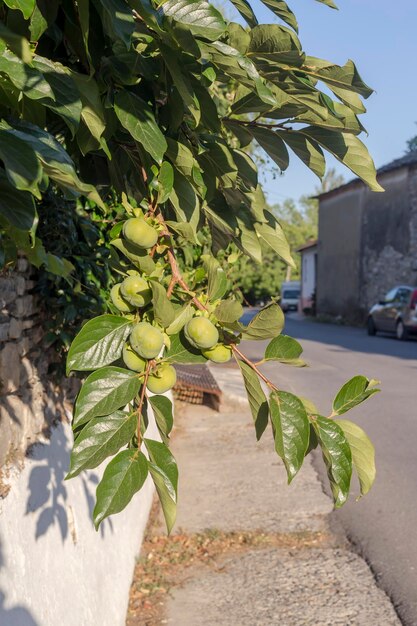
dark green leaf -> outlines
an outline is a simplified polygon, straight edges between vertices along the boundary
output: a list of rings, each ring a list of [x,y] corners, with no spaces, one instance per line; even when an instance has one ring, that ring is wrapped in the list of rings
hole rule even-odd
[[[290,393],[279,391],[273,391],[270,396],[270,407],[271,419],[274,431],[275,447],[276,451],[283,461],[287,471],[288,479],[289,484],[302,466],[309,443],[310,429],[310,424],[308,420],[306,411],[300,399]]]
[[[176,311],[176,317],[166,329],[167,335],[174,335],[180,332],[185,325],[194,315],[194,311],[193,307],[189,304]]]
[[[337,394],[333,402],[333,410],[335,414],[342,414],[361,403],[369,397],[381,390],[374,387],[380,382],[375,380],[370,380],[363,376],[355,376],[346,383],[345,383]]]
[[[240,302],[234,299],[225,299],[227,300],[222,300],[216,308],[214,314],[219,322],[225,324],[229,324],[239,320],[243,313],[243,308]]]
[[[131,449],[120,452],[112,459],[106,468],[102,478],[97,488],[96,495],[96,504],[93,515],[96,530],[102,521],[110,515],[115,514],[123,510],[131,500],[134,494],[142,488],[148,474],[148,462],[144,454],[136,449]]]
[[[17,189],[29,191],[39,198],[41,197],[38,189],[38,185],[42,176],[42,171],[36,155],[30,145],[19,137],[16,132],[12,129],[5,127],[0,122],[0,158],[3,162],[8,177],[10,181]]]
[[[284,326],[285,320],[284,315],[280,307],[275,303],[270,303],[260,311],[251,321],[242,334],[242,339],[261,340],[273,338],[280,334]]]
[[[353,465],[358,475],[361,495],[365,495],[371,488],[374,482],[376,473],[375,464],[375,451],[372,443],[362,428],[347,419],[334,420],[340,426],[347,440],[351,450]]]
[[[168,327],[175,318],[175,311],[172,304],[168,298],[164,287],[158,282],[151,280],[149,284],[150,284],[152,291],[152,301],[154,312],[155,320],[160,323],[163,328]]]
[[[172,363],[204,363],[208,360],[202,355],[200,351],[196,349],[188,343],[184,335],[183,331],[170,337],[171,345],[163,357]]]
[[[367,184],[372,191],[383,191],[376,178],[376,172],[374,164],[364,144],[355,136],[351,134],[338,132],[310,126],[302,130],[302,133],[313,139],[332,154]]]
[[[31,194],[27,192],[19,191],[11,184],[4,173],[4,170],[0,170],[0,217],[16,228],[26,231],[34,232],[37,222],[37,214],[34,200]]]
[[[149,396],[149,401],[152,407],[157,427],[162,439],[166,445],[168,445],[169,435],[173,426],[172,402],[168,397],[161,395]]]
[[[242,361],[238,361],[243,377],[244,383],[248,398],[249,404],[254,422],[257,441],[259,441],[268,424],[269,409],[267,399],[262,389],[258,376],[249,365]]]
[[[35,0],[5,0],[5,3],[9,8],[19,10],[21,11],[25,19],[28,19],[31,15],[35,7]]]
[[[74,339],[69,350],[67,358],[67,375],[73,370],[84,371],[88,371],[96,369],[112,363],[121,356],[123,346],[129,334],[132,322],[124,317],[113,315],[102,315],[87,322]]]
[[[264,127],[256,126],[254,123],[245,127],[247,128],[260,145],[280,168],[283,172],[288,167],[289,161],[289,157],[287,149],[280,135],[276,131]]]
[[[210,301],[215,301],[224,296],[229,286],[229,282],[226,273],[220,266],[217,260],[212,257],[208,257],[203,260],[208,276],[208,297]]]
[[[124,43],[128,50],[130,47],[131,37],[135,27],[135,25],[132,12],[123,0],[101,0],[101,4],[107,13],[107,17],[104,21],[105,27]]]
[[[0,40],[3,40],[8,46],[12,52],[26,63],[31,63],[32,59],[32,54],[30,48],[29,43],[26,38],[14,32],[6,26],[0,21]]]
[[[173,188],[174,178],[174,173],[173,169],[171,165],[168,161],[164,161],[162,164],[158,174],[157,184],[158,198],[158,204],[164,203],[169,197],[171,193]]]
[[[268,345],[265,352],[265,360],[274,360],[286,363],[293,361],[298,361],[303,350],[300,344],[294,339],[286,335],[280,335],[274,338]]]
[[[175,459],[165,444],[154,440],[144,439],[150,458],[149,467],[149,471],[153,478],[163,511],[167,527],[168,534],[170,533],[174,525],[176,517],[177,490],[178,480],[178,471]]]
[[[147,103],[133,93],[124,90],[118,92],[115,97],[115,103],[114,108],[117,116],[122,125],[144,148],[158,163],[162,162],[163,156],[167,148],[167,142],[156,121],[152,110]]]
[[[119,409],[124,407],[133,400],[139,391],[140,385],[140,378],[136,372],[122,368],[112,366],[99,369],[88,376],[83,385],[77,397],[74,416],[73,427],[77,427],[87,422],[93,418],[110,414]]]
[[[247,0],[230,0],[240,14],[251,28],[259,24],[250,4]]]
[[[323,152],[317,142],[296,132],[287,131],[280,134],[283,139],[300,159],[304,162],[306,166],[310,169],[320,178],[324,177],[326,163]]]
[[[106,458],[115,454],[124,446],[127,445],[135,433],[137,425],[137,412],[126,413],[122,411],[117,412],[104,417],[97,417],[89,421],[75,440],[70,461],[70,468],[66,479],[72,478],[85,469],[93,469],[102,463]]]
[[[352,457],[350,447],[346,438],[340,426],[333,420],[318,415],[313,422],[326,466],[336,508],[340,508],[346,501],[349,494],[352,470]]]
[[[271,11],[297,32],[298,32],[298,26],[296,18],[294,14],[288,6],[284,0],[262,0],[263,4],[268,7]]]
[[[171,20],[187,27],[193,35],[212,41],[216,40],[223,34],[226,29],[226,25],[221,14],[215,7],[204,0],[168,0],[159,7],[159,14],[165,19]]]

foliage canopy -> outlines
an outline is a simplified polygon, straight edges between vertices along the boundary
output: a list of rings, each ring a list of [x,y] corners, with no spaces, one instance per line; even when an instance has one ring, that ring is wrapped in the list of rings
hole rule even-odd
[[[5,262],[12,257],[14,248],[24,249],[32,263],[70,280],[73,264],[46,249],[40,217],[43,199],[51,190],[64,200],[84,199],[106,215],[109,193],[122,200],[124,211],[111,227],[112,252],[109,263],[121,282],[108,304],[112,312],[88,321],[75,339],[68,354],[68,369],[89,373],[76,402],[73,425],[75,437],[69,477],[96,466],[113,454],[97,490],[95,524],[124,508],[149,474],[156,485],[169,530],[174,524],[178,473],[167,444],[172,426],[172,405],[165,396],[147,394],[149,377],[165,378],[168,364],[205,362],[210,337],[229,348],[242,370],[258,439],[271,422],[277,454],[283,459],[291,482],[311,448],[321,446],[337,507],[348,497],[352,467],[358,471],[363,494],[373,481],[373,449],[364,432],[333,418],[375,392],[375,382],[359,376],[349,381],[337,395],[332,416],[323,417],[312,404],[276,388],[240,350],[240,340],[268,340],[267,360],[299,364],[299,345],[282,334],[284,317],[275,302],[264,308],[246,328],[240,324],[241,306],[233,297],[233,286],[215,257],[233,243],[241,253],[259,263],[268,248],[293,266],[288,243],[276,215],[268,210],[248,146],[257,145],[284,171],[294,155],[321,178],[325,172],[325,153],[332,154],[373,189],[380,192],[372,160],[358,136],[364,130],[358,116],[365,111],[362,100],[372,93],[350,60],[343,67],[305,54],[298,38],[296,17],[283,0],[262,0],[281,22],[260,25],[247,0],[231,0],[249,27],[227,21],[207,0],[89,0],[81,1],[5,0],[0,3],[0,160],[0,215]],[[198,267],[184,276],[183,246],[198,243],[202,227],[209,228],[210,248]],[[142,235],[133,236],[124,224],[133,219],[156,231],[156,245],[146,246]],[[153,408],[162,442],[145,438],[148,406]],[[210,322],[210,326],[190,323],[194,319]],[[161,336],[164,349],[154,351]],[[318,0],[334,9],[333,0]],[[266,383],[269,399],[259,381]]]

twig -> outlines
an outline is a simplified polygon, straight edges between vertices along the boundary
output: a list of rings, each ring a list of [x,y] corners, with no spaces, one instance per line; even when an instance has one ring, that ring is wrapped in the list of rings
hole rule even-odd
[[[138,445],[139,450],[141,446],[141,423],[142,411],[146,395],[146,388],[150,370],[152,366],[151,362],[148,362],[146,368],[142,385],[140,397],[137,411],[138,417],[137,435]]]
[[[251,362],[237,347],[235,344],[231,344],[231,347],[234,353],[243,361],[252,368],[253,371],[273,390],[278,391],[278,389],[267,377],[262,374],[258,368],[255,363]]]

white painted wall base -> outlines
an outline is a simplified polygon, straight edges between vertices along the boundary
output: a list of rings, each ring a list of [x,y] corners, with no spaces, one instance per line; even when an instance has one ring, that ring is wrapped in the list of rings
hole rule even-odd
[[[69,481],[63,482],[69,463],[71,432],[69,425],[60,425],[53,432],[49,442],[35,446],[33,458],[27,460],[23,471],[10,479],[11,490],[0,506],[0,626],[124,626],[130,585],[136,557],[139,551],[153,498],[153,484],[149,478],[144,487],[133,499],[125,511],[103,522],[99,533],[94,530],[91,515],[94,506],[96,486],[103,468],[88,472]],[[151,423],[147,434],[152,438],[158,438],[155,425]]]

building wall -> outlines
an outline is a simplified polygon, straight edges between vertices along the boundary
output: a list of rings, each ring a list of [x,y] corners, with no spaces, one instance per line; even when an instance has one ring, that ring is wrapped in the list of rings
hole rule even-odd
[[[317,314],[341,315],[347,319],[354,321],[361,315],[360,290],[360,264],[362,215],[363,209],[364,187],[359,184],[338,194],[331,195],[322,199],[319,208],[319,230],[317,276]]]
[[[364,212],[362,246],[362,275],[361,306],[366,311],[386,293],[389,289],[398,284],[406,284],[415,285],[417,277],[417,206],[417,168],[404,168],[386,174],[379,179],[385,189],[385,193],[377,194],[366,191],[366,208]]]
[[[0,466],[2,474],[0,482],[0,624],[6,626],[124,626],[132,574],[146,524],[154,492],[151,478],[122,513],[104,521],[99,532],[95,531],[92,521],[96,487],[102,475],[103,466],[65,482],[72,442],[70,415],[65,408],[66,393],[75,391],[71,386],[53,385],[47,371],[54,354],[47,352],[42,344],[42,310],[33,293],[34,277],[26,259],[20,257],[16,271],[3,272],[0,276],[0,370],[1,387],[0,408]],[[149,438],[158,438],[155,422],[150,412]]]
[[[316,264],[317,246],[302,251],[301,292],[300,306],[302,311],[306,308],[311,308],[312,304],[312,297],[316,288]]]

